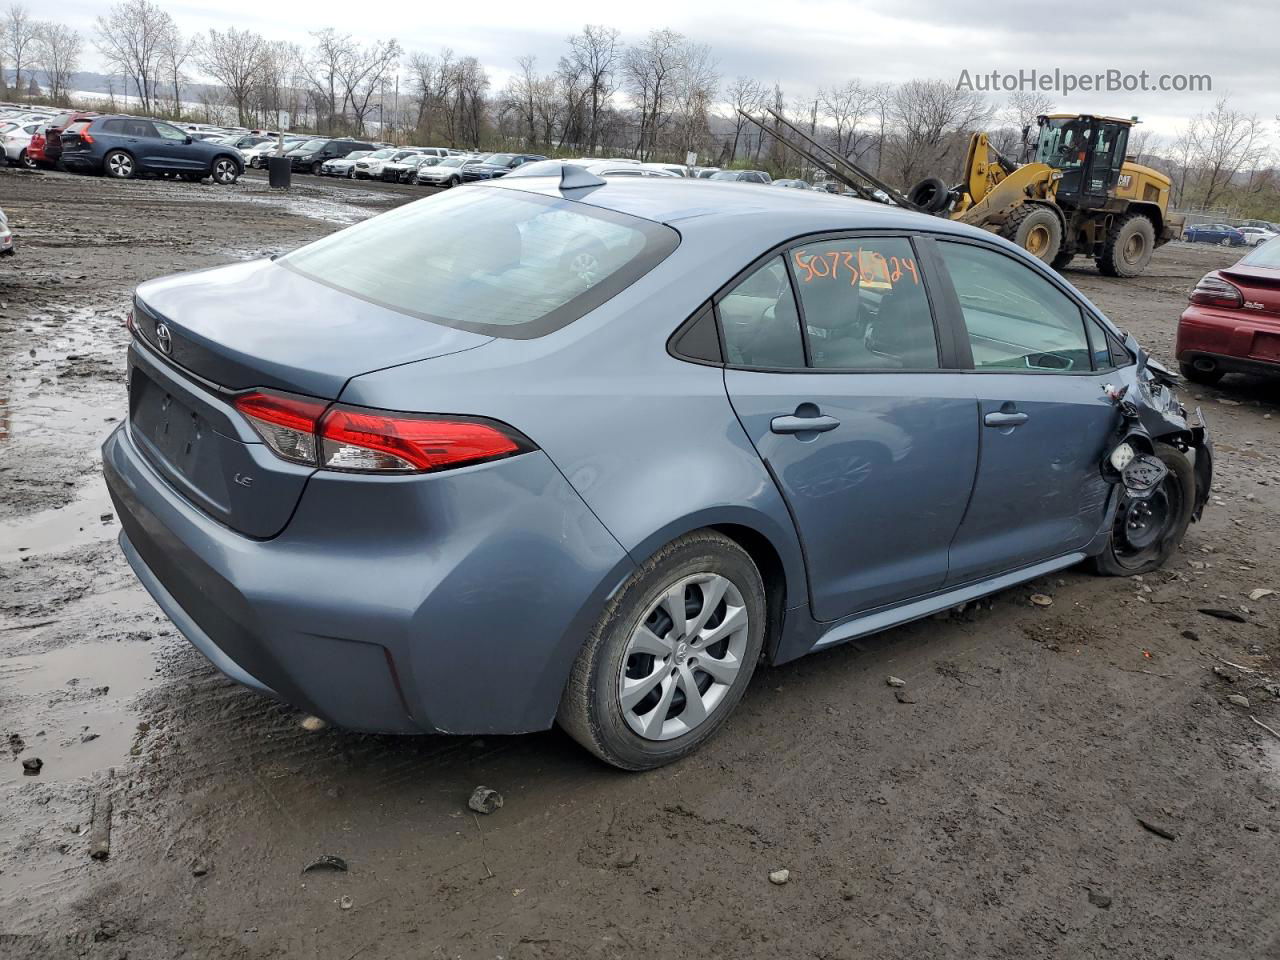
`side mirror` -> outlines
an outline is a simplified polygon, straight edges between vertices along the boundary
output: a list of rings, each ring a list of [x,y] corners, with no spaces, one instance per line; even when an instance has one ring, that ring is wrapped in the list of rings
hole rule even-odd
[[[192,144],[194,142],[192,136],[188,135],[184,137],[184,143],[188,145]]]

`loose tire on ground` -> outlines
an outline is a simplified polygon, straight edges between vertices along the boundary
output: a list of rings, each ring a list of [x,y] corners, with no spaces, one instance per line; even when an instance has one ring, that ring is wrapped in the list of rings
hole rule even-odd
[[[661,549],[632,575],[607,606],[576,659],[558,709],[557,722],[574,739],[605,762],[632,771],[656,768],[687,755],[713,735],[732,711],[748,685],[764,643],[766,623],[765,587],[752,558],[737,543],[712,530],[701,530],[684,535]],[[646,697],[657,695],[652,707],[643,698],[624,707],[624,688],[628,683],[644,685],[657,679],[658,685],[647,688]],[[731,624],[732,634],[713,644],[698,639]],[[719,583],[724,590],[708,618],[701,613]],[[690,682],[700,691],[696,705],[682,697]],[[664,612],[682,604],[682,626]],[[736,645],[732,672],[728,668],[732,647],[716,648],[731,641]],[[651,717],[648,736],[637,732]],[[704,594],[700,582],[711,584]],[[719,684],[714,676],[729,678]]]
[[[1000,235],[1021,247],[1045,263],[1052,265],[1062,249],[1063,237],[1063,225],[1060,217],[1056,211],[1042,204],[1024,203],[1014,211],[1000,229]]]
[[[1151,220],[1143,214],[1134,213],[1121,218],[1115,222],[1105,242],[1103,252],[1096,260],[1100,272],[1107,276],[1122,277],[1134,277],[1140,275],[1147,267],[1155,248],[1155,227]]]
[[[1161,567],[1177,549],[1191,520],[1196,496],[1196,485],[1194,469],[1186,454],[1171,445],[1155,443],[1154,452],[1168,468],[1168,475],[1149,501],[1136,501],[1123,494],[1112,530],[1103,552],[1091,560],[1095,571],[1107,576],[1132,576],[1148,573]],[[1143,541],[1148,532],[1141,525],[1154,516],[1161,524],[1149,542]],[[1126,538],[1131,535],[1138,537],[1139,543],[1131,545]],[[1137,528],[1129,527],[1130,523],[1138,524]]]

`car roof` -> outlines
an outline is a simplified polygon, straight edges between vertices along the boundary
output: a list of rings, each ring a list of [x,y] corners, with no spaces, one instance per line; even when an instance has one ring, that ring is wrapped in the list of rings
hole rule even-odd
[[[991,239],[992,233],[942,218],[876,202],[850,199],[818,191],[760,190],[758,185],[679,178],[620,177],[606,180],[601,186],[569,191],[569,199],[656,222],[679,225],[680,230],[701,229],[732,222],[736,230],[749,231],[754,227],[778,240],[807,233],[864,229],[922,230]],[[559,176],[509,176],[483,185],[478,188],[517,190],[549,196],[560,196]]]

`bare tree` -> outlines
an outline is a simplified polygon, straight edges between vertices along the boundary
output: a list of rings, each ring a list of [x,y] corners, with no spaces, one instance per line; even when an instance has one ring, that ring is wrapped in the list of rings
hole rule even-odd
[[[18,3],[12,3],[0,21],[0,38],[3,42],[4,54],[12,61],[14,70],[13,90],[22,91],[23,66],[28,66],[34,53],[40,26],[37,21],[32,20],[25,7]]]
[[[187,62],[194,55],[197,44],[196,38],[186,39],[177,31],[176,26],[162,38],[159,60],[159,82],[157,86],[157,99],[170,99],[172,115],[179,116],[183,111],[183,87],[186,80],[183,70]],[[168,87],[168,95],[159,94],[161,84]]]
[[[735,79],[726,92],[727,99],[733,110],[734,133],[726,162],[730,163],[736,159],[742,134],[748,122],[741,114],[745,113],[755,116],[764,102],[764,91],[759,81],[749,77],[740,76]],[[748,151],[751,130],[747,130],[748,136]]]
[[[570,52],[567,59],[585,79],[587,86],[587,143],[589,155],[595,153],[599,137],[602,114],[607,110],[617,86],[616,75],[621,56],[619,45],[620,32],[613,28],[597,25],[586,25],[581,32],[569,38]]]
[[[122,0],[102,16],[95,18],[96,35],[95,44],[109,68],[126,78],[133,89],[143,112],[154,112],[164,49],[176,32],[176,26],[168,13],[148,0]]]
[[[718,66],[708,45],[686,42],[680,56],[680,67],[671,83],[674,124],[674,149],[680,153],[706,150],[709,143],[710,133],[709,125],[711,105],[715,99],[719,82]]]
[[[624,70],[632,96],[639,103],[639,135],[633,154],[639,157],[651,156],[657,151],[659,134],[669,121],[671,88],[678,72],[682,69],[686,46],[684,36],[672,29],[652,30],[642,44],[628,48],[624,57]]]
[[[889,146],[894,156],[899,184],[906,187],[924,173],[949,179],[958,174],[958,154],[963,155],[962,146],[971,131],[986,124],[992,111],[977,91],[958,89],[952,84],[938,80],[911,80],[901,85],[895,93],[891,108],[894,137]]]
[[[895,87],[889,83],[877,83],[870,88],[869,94],[877,119],[876,158],[876,172],[877,178],[881,178],[883,171],[883,164],[886,151],[886,140],[889,116],[891,111],[896,93]]]
[[[1257,114],[1245,114],[1230,108],[1228,96],[1218,99],[1213,108],[1192,118],[1188,128],[1191,145],[1191,166],[1197,171],[1197,188],[1200,200],[1207,208],[1232,182],[1239,172],[1255,167],[1265,152],[1264,130]]]
[[[39,24],[34,50],[34,61],[45,76],[49,97],[57,103],[67,98],[72,74],[78,69],[82,47],[82,40],[78,32],[65,24],[50,22]]]
[[[341,82],[342,63],[351,55],[350,51],[353,43],[349,35],[337,33],[333,28],[326,27],[311,34],[315,42],[311,56],[304,62],[305,73],[316,104],[318,126],[327,132],[335,132],[335,126],[340,115],[339,98]]]
[[[398,64],[402,51],[395,38],[385,41],[378,41],[365,48],[350,42],[337,65],[337,78],[344,97],[344,108],[349,106],[352,116],[352,125],[355,133],[364,133],[366,119],[374,105],[374,95],[384,83],[387,76]],[[382,109],[381,98],[377,105]]]
[[[818,90],[817,106],[823,118],[831,123],[835,148],[842,155],[856,160],[865,150],[864,141],[869,140],[869,134],[859,130],[874,108],[873,92],[854,77],[840,86]]]
[[[428,143],[432,140],[436,126],[443,123],[455,79],[453,51],[445,47],[437,57],[414,52],[409,59],[409,66],[411,94],[416,110],[415,128]]]
[[[195,49],[198,65],[225,88],[230,104],[235,108],[238,124],[245,126],[250,122],[251,102],[263,79],[269,48],[268,42],[257,32],[230,27],[224,33],[211,28]]]
[[[1004,108],[998,113],[997,118],[1000,128],[992,132],[991,138],[997,150],[1012,159],[1023,160],[1022,156],[1016,156],[1022,143],[1032,143],[1032,131],[1036,128],[1038,117],[1049,113],[1053,109],[1054,101],[1048,94],[1037,91],[1016,91],[1011,95]]]

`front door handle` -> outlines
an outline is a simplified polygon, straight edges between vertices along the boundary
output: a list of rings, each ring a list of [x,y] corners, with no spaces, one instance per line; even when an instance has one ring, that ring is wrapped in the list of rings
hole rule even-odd
[[[1026,423],[1029,418],[1028,414],[1020,412],[992,412],[986,414],[984,418],[985,425],[989,427],[1012,427]]]
[[[832,430],[840,425],[840,421],[834,417],[822,415],[808,416],[787,415],[776,417],[771,420],[771,431],[778,434],[818,433]]]

